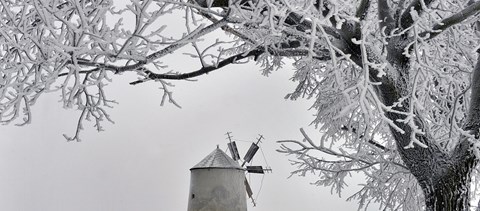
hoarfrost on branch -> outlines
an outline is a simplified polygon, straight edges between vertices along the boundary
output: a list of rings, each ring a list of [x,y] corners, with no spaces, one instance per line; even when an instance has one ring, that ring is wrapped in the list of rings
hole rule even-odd
[[[108,99],[104,89],[112,76],[130,72],[138,74],[132,85],[150,82],[159,84],[164,94],[161,101],[176,104],[171,91],[174,80],[189,80],[216,70],[224,70],[225,66],[253,61],[257,63],[264,75],[268,75],[288,62],[293,64],[293,79],[299,86],[285,97],[292,100],[302,98],[314,99],[313,107],[317,112],[313,122],[323,134],[319,140],[312,140],[302,129],[303,141],[283,140],[279,152],[296,155],[292,162],[298,169],[292,173],[303,175],[309,172],[319,174],[317,185],[329,186],[339,195],[346,184],[346,178],[352,172],[361,172],[366,175],[366,184],[349,200],[359,200],[362,209],[372,202],[380,203],[381,207],[388,210],[442,210],[445,206],[452,210],[469,210],[478,186],[477,158],[480,132],[480,66],[479,62],[480,42],[480,1],[428,0],[248,0],[132,0],[125,5],[113,0],[50,0],[30,1],[0,0],[0,121],[6,124],[13,122],[22,125],[31,122],[31,106],[46,92],[59,92],[64,107],[78,109],[80,114],[76,132],[66,139],[79,141],[84,120],[92,120],[96,129],[100,131],[104,120],[112,121],[107,111],[115,101]],[[184,56],[199,62],[193,71],[173,70],[161,61],[166,55],[186,50]],[[183,14],[184,34],[172,36],[166,23],[177,14]],[[134,25],[124,24],[123,18],[132,18]],[[219,31],[226,32],[227,36],[214,39]],[[461,198],[454,202],[447,198]]]

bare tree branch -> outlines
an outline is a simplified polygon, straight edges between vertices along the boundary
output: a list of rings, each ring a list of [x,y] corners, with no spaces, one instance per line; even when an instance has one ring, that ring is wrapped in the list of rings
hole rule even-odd
[[[476,138],[479,138],[480,134],[480,49],[478,49],[477,52],[477,63],[473,70],[471,85],[471,91],[470,106],[468,112],[466,125],[465,123],[465,130],[470,131],[474,134]]]
[[[368,10],[370,6],[371,1],[369,0],[361,0],[357,9],[355,16],[361,20],[364,20],[368,13]]]
[[[414,9],[419,16],[423,13],[424,9],[423,7],[429,7],[429,5],[435,0],[415,0],[408,5],[405,9],[400,17],[400,26],[402,30],[405,29],[409,28],[414,22],[413,17],[411,13]]]
[[[82,114],[73,139],[78,139],[82,121],[91,118],[95,128],[102,131],[99,121],[110,120],[103,106],[109,107],[103,89],[114,73],[135,72],[141,76],[132,85],[154,80],[163,92],[161,106],[167,101],[176,105],[170,88],[175,80],[186,80],[255,59],[265,75],[282,66],[286,57],[292,60],[293,81],[300,83],[289,98],[296,99],[300,96],[315,99],[312,109],[316,111],[314,123],[321,132],[321,138],[315,143],[301,130],[305,142],[289,141],[302,149],[284,147],[282,152],[296,156],[295,164],[300,174],[312,171],[321,175],[316,184],[340,189],[345,185],[344,179],[350,171],[363,171],[368,179],[365,186],[355,197],[363,207],[365,201],[380,201],[384,209],[418,210],[424,207],[428,210],[458,202],[454,209],[468,206],[471,178],[479,178],[480,173],[471,171],[478,161],[473,152],[479,153],[474,140],[479,136],[480,75],[479,56],[471,53],[479,47],[478,34],[466,20],[479,13],[478,3],[473,2],[464,8],[465,1],[443,0],[434,5],[432,0],[378,0],[374,7],[371,0],[319,0],[311,1],[277,0],[266,1],[252,0],[181,0],[132,1],[119,11],[113,1],[44,1],[0,1],[0,122],[8,123],[22,117],[25,123],[30,122],[30,108],[42,93],[59,91],[65,107],[77,109]],[[163,58],[172,53],[182,53],[200,65],[186,72],[165,71],[169,64]],[[185,30],[172,36],[167,23],[171,17],[184,18]],[[105,21],[111,18],[132,17],[132,21]],[[354,126],[356,131],[344,133],[341,125]],[[217,36],[219,28],[234,36]],[[448,36],[436,36],[448,30]],[[369,17],[377,14],[379,21]]]
[[[252,56],[258,56],[263,53],[263,51],[257,50],[253,50],[243,53],[237,54],[228,58],[223,60],[214,66],[209,66],[203,67],[199,70],[187,73],[177,74],[160,74],[154,73],[149,70],[145,69],[144,71],[145,75],[145,79],[134,81],[129,84],[134,85],[150,80],[164,79],[171,80],[182,80],[191,78],[199,76],[205,74],[207,74],[213,71],[234,63],[242,59]]]
[[[472,4],[455,14],[444,19],[439,23],[434,25],[431,31],[426,31],[419,34],[420,37],[425,37],[428,39],[432,39],[443,32],[445,30],[450,27],[463,21],[470,17],[474,16],[476,14],[480,11],[480,1]]]
[[[385,29],[385,34],[389,35],[392,30],[393,30],[394,26],[394,22],[393,18],[391,14],[391,10],[389,5],[388,4],[388,0],[379,0],[377,1],[378,5],[378,16],[380,21],[380,26],[382,30]]]
[[[367,140],[367,142],[371,144],[371,145],[376,147],[384,151],[389,151],[392,149],[389,149],[382,145],[372,139]],[[347,126],[343,125],[340,129],[342,130],[351,132],[357,135],[359,135],[359,138],[363,138],[364,136],[363,134],[359,134],[357,133],[357,129],[352,127],[349,129]]]

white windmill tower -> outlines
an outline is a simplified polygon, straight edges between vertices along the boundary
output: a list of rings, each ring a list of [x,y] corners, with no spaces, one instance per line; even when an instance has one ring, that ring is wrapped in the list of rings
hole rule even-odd
[[[227,132],[230,141],[228,145],[233,159],[219,149],[218,144],[216,149],[208,155],[196,165],[190,169],[191,173],[190,189],[188,205],[188,211],[247,211],[246,194],[250,197],[255,205],[252,195],[252,191],[244,173],[259,173],[263,174],[266,171],[272,171],[259,166],[249,166],[242,168],[245,164],[250,162],[258,149],[258,144],[263,137],[262,136],[258,139],[257,143],[253,143],[244,158],[243,164],[240,166],[236,161],[240,159],[235,141],[231,141],[231,136]]]

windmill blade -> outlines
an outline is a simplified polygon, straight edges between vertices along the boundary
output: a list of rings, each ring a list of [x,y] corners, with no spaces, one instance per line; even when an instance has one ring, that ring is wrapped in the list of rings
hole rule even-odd
[[[231,141],[233,142],[227,143],[227,144],[230,152],[232,156],[232,159],[235,161],[239,160],[240,158],[239,154],[235,141]]]
[[[254,207],[256,206],[256,203],[254,199],[253,198],[253,192],[250,186],[246,177],[245,178],[244,183],[246,187],[247,196],[251,199]]]
[[[245,178],[244,182],[246,187],[246,191],[249,198],[252,198],[253,196],[253,192],[249,184],[247,179]]]
[[[258,151],[259,147],[256,143],[252,143],[252,144],[244,157],[244,164],[245,162],[249,162],[251,161],[253,157],[256,153]]]
[[[260,174],[264,174],[265,173],[263,167],[261,166],[247,166],[247,172],[252,173]]]

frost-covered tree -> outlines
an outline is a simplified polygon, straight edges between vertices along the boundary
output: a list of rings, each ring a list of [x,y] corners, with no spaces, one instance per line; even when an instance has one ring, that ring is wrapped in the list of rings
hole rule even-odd
[[[266,76],[286,63],[293,64],[293,79],[299,85],[287,98],[294,100],[301,97],[314,99],[313,108],[317,111],[314,123],[322,134],[320,140],[313,140],[302,130],[304,141],[283,141],[279,151],[297,156],[292,162],[299,169],[293,173],[302,174],[312,172],[319,175],[317,185],[329,186],[339,194],[346,184],[345,179],[351,172],[362,172],[366,177],[366,184],[350,199],[359,201],[360,208],[367,207],[370,202],[378,202],[384,210],[468,210],[476,207],[475,195],[480,179],[478,164],[480,128],[480,24],[479,20],[480,2],[471,0],[319,0],[130,0],[126,6],[118,5],[124,1],[100,0],[0,0],[0,121],[4,123],[17,122],[20,126],[31,121],[31,108],[39,97],[48,92],[59,92],[65,108],[78,109],[80,114],[77,132],[68,140],[78,140],[84,120],[92,120],[99,131],[103,120],[110,120],[106,110],[112,102],[103,90],[110,77],[130,71],[139,75],[132,85],[149,82],[156,83],[164,90],[164,101],[175,103],[170,88],[173,80],[188,80],[216,70],[226,70],[225,66],[254,61]],[[186,56],[198,61],[198,68],[192,71],[172,70],[161,61],[167,54],[178,53],[188,50]],[[182,18],[174,14],[183,14],[184,34],[176,37],[168,33],[168,20]],[[216,40],[219,31],[227,32]]]

